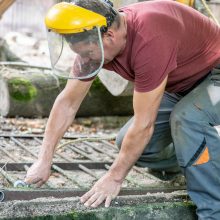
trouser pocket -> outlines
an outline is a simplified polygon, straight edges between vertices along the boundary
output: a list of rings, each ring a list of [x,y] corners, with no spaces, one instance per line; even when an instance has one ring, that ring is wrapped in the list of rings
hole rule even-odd
[[[209,153],[209,149],[207,145],[206,144],[206,140],[205,137],[203,141],[200,145],[196,152],[192,157],[188,163],[186,167],[199,165],[209,162],[210,158]]]

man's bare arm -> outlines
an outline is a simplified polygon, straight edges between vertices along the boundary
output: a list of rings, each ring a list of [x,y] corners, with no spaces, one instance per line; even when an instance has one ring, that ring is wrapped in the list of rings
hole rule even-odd
[[[82,196],[81,201],[87,206],[96,207],[100,204],[105,200],[105,206],[108,207],[111,201],[114,197],[118,195],[122,183],[125,177],[128,173],[132,166],[138,159],[142,153],[145,147],[149,142],[154,130],[154,124],[157,114],[160,103],[163,96],[165,87],[167,81],[167,77],[157,88],[152,91],[144,93],[134,92],[133,104],[134,106],[134,120],[129,129],[123,140],[121,149],[118,156],[114,162],[110,169],[93,187],[89,192]]]
[[[45,156],[51,161],[53,156],[53,152],[55,147],[60,139],[64,134],[73,121],[80,105],[91,85],[91,82],[82,82],[78,80],[69,80],[65,88],[59,95],[56,100],[54,104],[48,120],[44,136],[43,142],[43,146],[40,152],[39,157],[43,159]],[[49,151],[49,154],[45,153]]]
[[[87,82],[83,82],[78,80],[69,80],[65,88],[59,95],[56,99],[50,114],[47,124],[42,145],[39,152],[38,159],[31,167],[28,171],[26,177],[25,182],[30,183],[28,184],[34,183],[40,186],[45,182],[46,182],[49,177],[51,164],[54,153],[55,148],[58,142],[68,128],[71,124],[78,110],[81,103],[88,91],[92,83],[92,81]]]
[[[128,131],[123,140],[120,152],[117,158],[111,167],[110,172],[118,181],[123,181],[129,170],[132,166],[138,159],[141,155],[145,147],[149,142],[153,133],[154,129],[154,124],[156,119],[159,106],[164,93],[164,89],[166,84],[166,78],[161,85],[153,91],[145,93],[134,92],[134,97],[133,101],[134,109],[134,119]]]

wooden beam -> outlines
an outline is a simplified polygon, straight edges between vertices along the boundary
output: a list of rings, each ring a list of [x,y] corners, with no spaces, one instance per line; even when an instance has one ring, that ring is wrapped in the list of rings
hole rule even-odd
[[[7,9],[16,1],[14,0],[0,0],[0,16],[2,16]]]

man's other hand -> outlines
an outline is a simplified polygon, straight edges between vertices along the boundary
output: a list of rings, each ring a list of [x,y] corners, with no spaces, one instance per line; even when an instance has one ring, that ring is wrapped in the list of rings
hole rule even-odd
[[[105,207],[109,207],[112,200],[118,195],[121,188],[122,182],[117,181],[108,173],[106,173],[103,177],[98,180],[92,188],[91,190],[84,194],[81,198],[81,202],[87,207],[91,207],[95,208],[99,206],[104,200],[105,202]]]
[[[37,160],[28,170],[24,182],[28,184],[36,184],[37,187],[39,187],[43,185],[49,178],[51,171],[51,165],[44,161]]]

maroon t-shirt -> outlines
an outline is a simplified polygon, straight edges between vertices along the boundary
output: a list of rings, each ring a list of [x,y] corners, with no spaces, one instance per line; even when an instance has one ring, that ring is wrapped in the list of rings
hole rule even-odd
[[[168,74],[168,80],[166,88],[167,92],[181,92],[189,89],[201,78],[205,75],[216,65],[220,62],[220,28],[211,20],[194,9],[177,2],[164,0],[149,1],[132,4],[119,10],[126,14],[127,24],[127,37],[126,46],[122,54],[118,56],[111,62],[103,67],[109,70],[112,70],[119,74],[126,79],[134,82],[134,87],[136,91],[141,92],[151,91],[161,84],[161,83]]]

